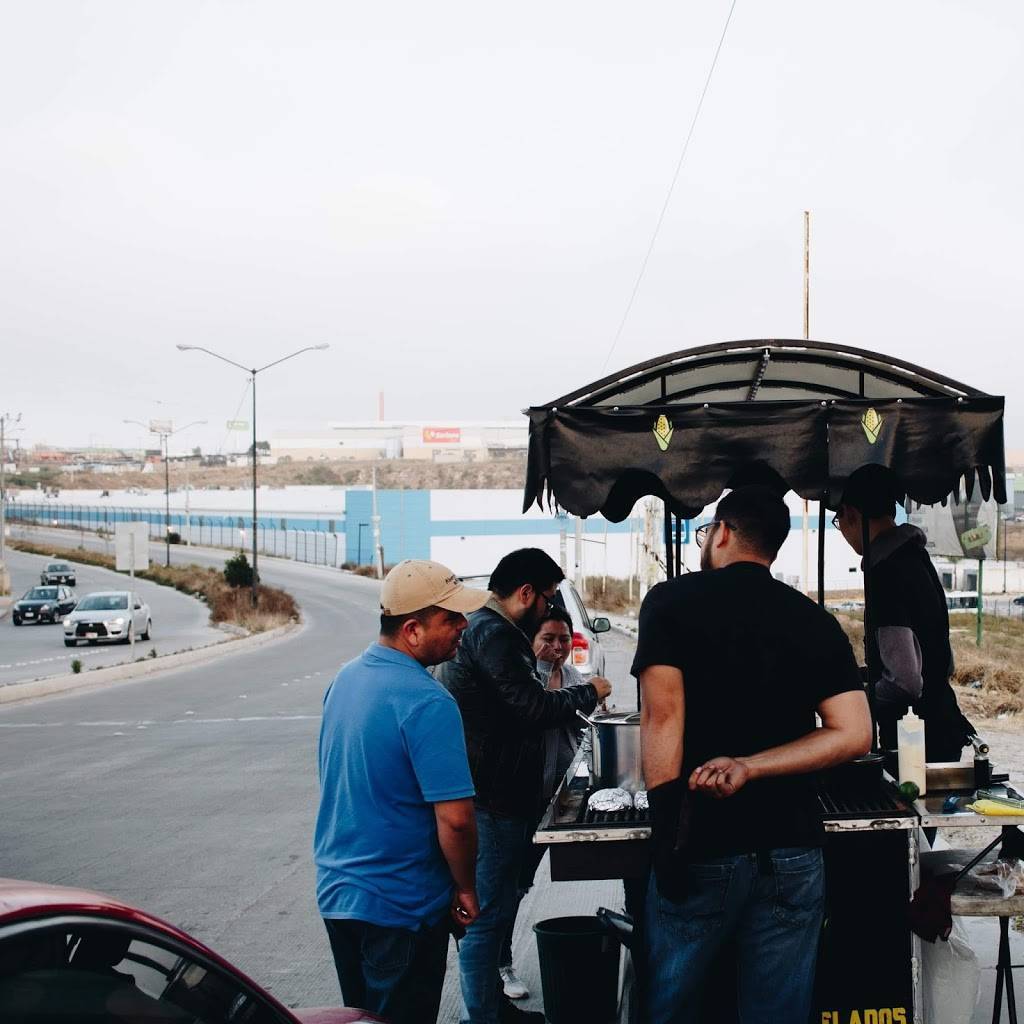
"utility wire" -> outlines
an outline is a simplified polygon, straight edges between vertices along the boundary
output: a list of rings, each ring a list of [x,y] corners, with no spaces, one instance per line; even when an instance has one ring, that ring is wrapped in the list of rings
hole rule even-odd
[[[624,312],[603,365],[602,372],[606,369],[624,328],[636,298],[666,214],[694,132],[735,8],[737,0],[732,0],[730,8],[707,75],[673,175],[650,241]]]

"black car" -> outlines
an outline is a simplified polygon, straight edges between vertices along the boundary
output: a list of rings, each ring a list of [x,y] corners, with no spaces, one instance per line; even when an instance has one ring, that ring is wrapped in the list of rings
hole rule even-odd
[[[1013,605],[1018,606],[1024,606],[1024,594],[1013,599]]]
[[[78,600],[73,592],[67,586],[38,586],[30,589],[12,608],[12,621],[14,626],[19,626],[23,623],[48,622],[52,624],[58,621],[73,610]]]
[[[65,584],[72,587],[76,585],[76,569],[67,562],[52,561],[47,563],[40,575],[40,581],[42,585]]]

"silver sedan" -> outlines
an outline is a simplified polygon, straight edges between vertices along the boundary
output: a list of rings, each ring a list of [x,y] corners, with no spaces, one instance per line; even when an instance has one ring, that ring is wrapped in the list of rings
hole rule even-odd
[[[83,640],[90,644],[105,642],[130,642],[133,637],[143,640],[149,640],[152,632],[152,618],[149,606],[132,591],[105,591],[91,593],[82,598],[74,609],[63,621],[65,646],[75,646]]]

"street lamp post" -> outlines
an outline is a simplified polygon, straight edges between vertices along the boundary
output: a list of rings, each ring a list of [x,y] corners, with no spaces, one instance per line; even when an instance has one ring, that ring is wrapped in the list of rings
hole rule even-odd
[[[5,563],[5,541],[6,483],[5,479],[6,451],[5,429],[8,422],[18,423],[21,419],[20,412],[13,418],[10,413],[2,413],[0,417],[0,575],[3,574]]]
[[[202,346],[182,344],[175,346],[181,351],[198,350],[240,369],[249,375],[252,391],[252,530],[252,578],[251,599],[254,609],[258,604],[258,543],[257,520],[257,467],[256,380],[257,374],[307,351],[321,351],[330,348],[327,343],[304,347],[258,368],[250,368]]]
[[[159,436],[163,450],[163,459],[165,470],[165,565],[170,568],[170,543],[169,539],[170,531],[169,496],[169,437],[196,425],[205,425],[208,421],[194,421],[175,430],[171,429],[155,430],[153,421],[148,425],[136,420],[125,419],[124,423],[137,425]]]

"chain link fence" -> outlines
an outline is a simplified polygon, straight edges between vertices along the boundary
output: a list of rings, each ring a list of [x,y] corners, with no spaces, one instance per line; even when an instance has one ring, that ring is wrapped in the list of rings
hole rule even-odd
[[[5,513],[8,523],[85,530],[113,534],[117,522],[143,522],[149,524],[149,536],[163,542],[166,516],[162,509],[44,503],[12,502],[6,508]],[[257,549],[261,554],[292,559],[301,562],[338,567],[345,562],[345,534],[336,530],[334,520],[318,521],[316,529],[290,528],[287,519],[260,517],[257,521]],[[179,536],[181,544],[191,544],[251,552],[251,518],[224,513],[197,515],[171,511],[166,529]]]

